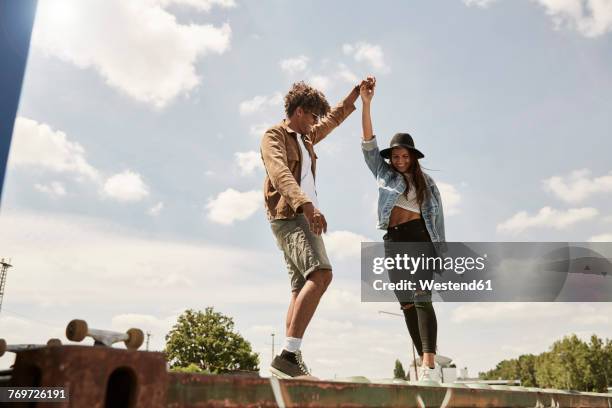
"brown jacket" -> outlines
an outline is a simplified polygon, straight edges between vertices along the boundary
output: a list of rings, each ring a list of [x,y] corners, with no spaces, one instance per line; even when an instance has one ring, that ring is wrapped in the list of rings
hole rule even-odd
[[[261,144],[261,154],[266,171],[266,176],[264,182],[264,197],[268,220],[290,218],[294,217],[300,206],[311,201],[300,187],[299,180],[301,180],[301,151],[296,138],[300,136],[287,125],[285,119],[283,121],[267,130],[264,135]],[[304,144],[311,158],[313,176],[316,175],[316,161],[317,157],[314,151],[313,146],[325,138],[332,130],[343,122],[355,109],[354,104],[345,99],[331,110],[318,124],[313,127],[311,133],[303,136]]]

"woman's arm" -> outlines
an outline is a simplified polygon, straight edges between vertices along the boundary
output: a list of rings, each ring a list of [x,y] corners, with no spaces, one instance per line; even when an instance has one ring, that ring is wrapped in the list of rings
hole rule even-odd
[[[374,77],[368,77],[365,84],[360,85],[360,95],[362,99],[363,108],[362,111],[362,127],[363,131],[362,150],[366,164],[376,178],[377,178],[389,171],[389,165],[381,158],[373,131],[371,117],[370,107],[372,98],[374,94],[374,90],[376,81]]]
[[[374,77],[368,77],[365,84],[364,82],[360,87],[360,94],[362,101],[362,122],[363,138],[366,142],[373,138],[373,130],[371,118],[371,113],[370,109],[371,103],[374,93],[375,85],[376,81]]]

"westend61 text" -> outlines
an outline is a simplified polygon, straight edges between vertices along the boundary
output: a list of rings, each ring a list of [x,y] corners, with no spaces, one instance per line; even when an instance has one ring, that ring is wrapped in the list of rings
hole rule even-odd
[[[388,290],[393,291],[412,291],[416,290],[431,291],[433,290],[438,291],[493,291],[491,280],[473,280],[470,282],[434,282],[434,280],[418,280],[420,288],[417,288],[416,282],[407,280],[402,280],[398,282],[385,282],[382,280],[375,280],[373,283],[373,288],[378,291],[384,291]]]
[[[406,254],[402,255],[398,254],[394,257],[374,257],[372,272],[376,274],[382,274],[385,270],[402,270],[409,271],[412,275],[418,270],[452,270],[458,274],[462,274],[467,271],[477,270],[482,271],[485,267],[484,263],[486,256],[482,257],[426,257],[422,253],[420,257],[413,257]]]

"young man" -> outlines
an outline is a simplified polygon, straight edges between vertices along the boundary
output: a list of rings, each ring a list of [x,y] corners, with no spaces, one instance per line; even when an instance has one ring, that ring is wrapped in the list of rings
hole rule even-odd
[[[302,338],[323,294],[332,280],[332,270],[321,235],[327,228],[325,217],[319,210],[315,185],[316,163],[317,157],[312,147],[322,140],[355,110],[354,104],[359,96],[359,86],[354,87],[347,97],[331,110],[325,96],[319,91],[302,82],[294,84],[285,97],[286,119],[266,131],[261,142],[261,154],[267,174],[264,183],[264,196],[268,219],[279,248],[283,251],[291,282],[291,298],[286,318],[286,340],[281,354],[275,357],[270,368],[272,373],[282,378],[289,378],[310,375],[302,359],[300,349]]]

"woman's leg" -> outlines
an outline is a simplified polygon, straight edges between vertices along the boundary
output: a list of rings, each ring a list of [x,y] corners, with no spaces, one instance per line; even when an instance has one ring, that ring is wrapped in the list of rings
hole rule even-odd
[[[423,350],[420,331],[418,318],[416,309],[414,303],[404,303],[401,308],[404,315],[406,324],[411,338],[418,355],[423,358]]]
[[[437,342],[437,321],[435,311],[432,302],[415,302],[414,310],[415,308],[418,319],[418,329],[422,346],[423,354],[423,364],[433,369]]]
[[[414,294],[414,306],[406,310],[403,310],[408,327],[415,346],[420,343],[420,349],[419,354],[422,358],[423,365],[433,368],[435,364],[435,355],[437,347],[437,320],[431,299],[431,292],[416,291]],[[419,221],[407,223],[408,228],[403,228],[391,235],[394,242],[415,242],[431,243],[431,241],[425,225],[421,218]],[[433,279],[433,271],[421,269],[416,271],[412,278],[416,281]],[[435,256],[435,252],[433,246],[426,245],[422,250],[422,254],[426,256]],[[416,328],[411,331],[410,327]],[[414,339],[418,336],[418,340]]]

